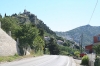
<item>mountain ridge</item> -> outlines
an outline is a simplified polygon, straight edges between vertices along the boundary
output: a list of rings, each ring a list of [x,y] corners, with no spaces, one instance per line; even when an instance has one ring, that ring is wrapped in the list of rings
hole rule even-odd
[[[93,36],[100,34],[100,26],[95,26],[87,25],[83,25],[85,26],[81,26],[76,28],[69,31],[63,32],[56,32],[57,35],[61,37],[66,38],[68,40],[72,40],[78,43],[80,42],[80,37],[82,33],[83,35],[83,46],[88,45],[93,43]]]

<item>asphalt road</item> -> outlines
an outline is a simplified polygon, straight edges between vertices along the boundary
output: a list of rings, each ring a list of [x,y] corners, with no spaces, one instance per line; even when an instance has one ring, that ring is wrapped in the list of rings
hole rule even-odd
[[[33,58],[29,58],[17,61],[4,63],[0,64],[0,66],[76,66],[76,65],[72,58],[71,58],[67,56],[55,55],[46,55],[42,56]]]

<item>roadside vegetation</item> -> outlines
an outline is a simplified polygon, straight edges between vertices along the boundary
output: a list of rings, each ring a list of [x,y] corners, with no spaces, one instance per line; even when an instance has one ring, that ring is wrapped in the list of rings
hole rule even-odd
[[[96,58],[94,64],[94,66],[100,66],[100,44],[96,45],[95,46],[94,44],[93,49],[96,54]],[[84,65],[89,66],[89,59],[87,55],[86,55],[82,57],[81,65]]]
[[[29,55],[21,56],[17,56],[13,55],[15,56],[0,56],[0,62],[10,62],[23,59],[24,58],[35,57],[33,55]],[[37,56],[36,54],[35,56]]]
[[[100,66],[100,44],[96,45],[93,47],[93,48],[96,54],[96,58],[95,61],[94,66]]]
[[[82,60],[81,65],[85,65],[88,66],[89,62],[89,59],[87,55],[86,55],[82,57]]]
[[[0,62],[10,62],[15,60],[21,58],[19,55],[15,54],[14,56],[5,56],[7,57],[3,56],[0,56]]]

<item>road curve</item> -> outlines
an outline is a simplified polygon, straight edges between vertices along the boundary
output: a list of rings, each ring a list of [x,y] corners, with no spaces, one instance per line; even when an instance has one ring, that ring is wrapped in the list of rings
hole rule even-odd
[[[0,64],[0,66],[76,66],[75,62],[73,65],[73,60],[69,57],[68,56],[54,55],[45,55],[43,56],[32,58],[25,59],[17,61],[11,62]]]

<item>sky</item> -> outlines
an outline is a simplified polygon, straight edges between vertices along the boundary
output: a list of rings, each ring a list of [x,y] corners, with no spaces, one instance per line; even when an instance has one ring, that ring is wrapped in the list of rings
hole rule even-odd
[[[12,15],[14,13],[18,13],[16,14],[23,13],[23,12],[25,8],[28,12],[29,11],[34,14],[38,16],[37,17],[43,21],[51,30],[56,31],[68,31],[78,27],[81,26],[90,24],[92,26],[100,26],[100,2],[99,2],[100,0],[98,2],[97,6],[90,22],[89,21],[94,9],[95,5],[97,1],[98,0],[0,0],[0,13],[3,17],[5,13],[8,15]]]

